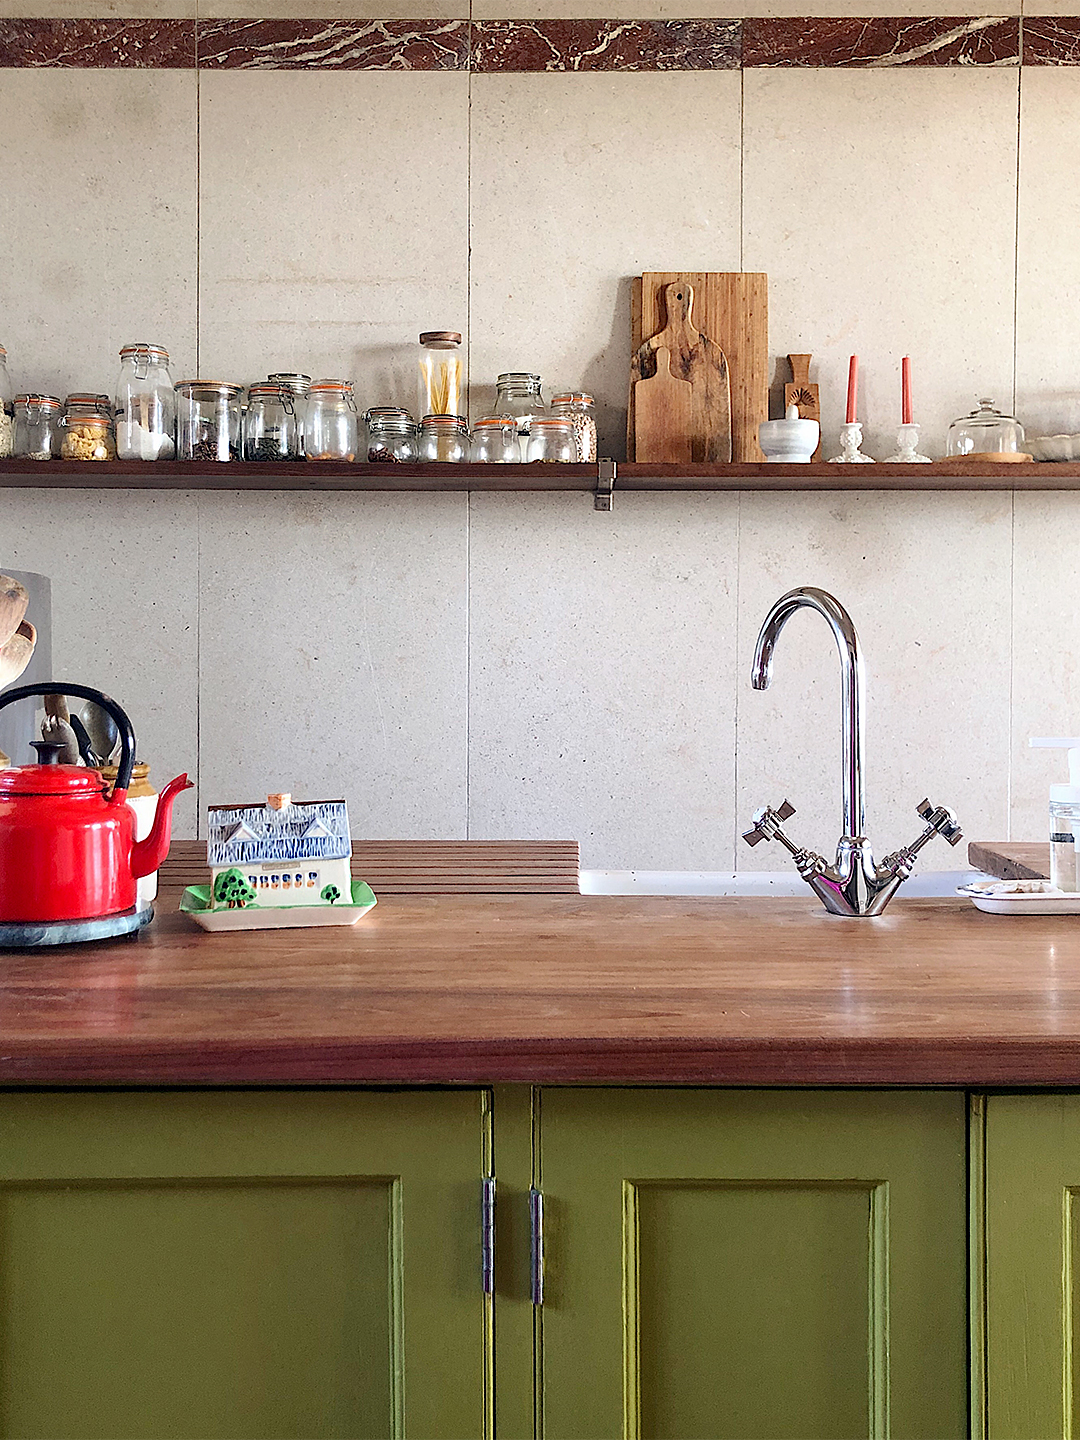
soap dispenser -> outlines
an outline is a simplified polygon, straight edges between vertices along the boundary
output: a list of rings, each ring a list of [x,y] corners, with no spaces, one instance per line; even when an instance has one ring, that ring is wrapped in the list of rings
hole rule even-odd
[[[1030,738],[1030,746],[1034,748],[1058,748],[1068,750],[1069,784],[1051,784],[1049,809],[1050,825],[1050,883],[1059,890],[1072,893],[1080,891],[1080,788],[1080,737]]]

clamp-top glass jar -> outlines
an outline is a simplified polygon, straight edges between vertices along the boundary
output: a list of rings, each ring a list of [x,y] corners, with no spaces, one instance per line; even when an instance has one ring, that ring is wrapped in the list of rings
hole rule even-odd
[[[980,399],[978,409],[952,423],[947,434],[947,456],[978,456],[1023,452],[1024,438],[1024,427],[1014,418],[996,410],[991,399]]]
[[[545,414],[534,416],[528,441],[527,462],[574,463],[578,457],[577,447],[571,422],[569,417]]]
[[[19,457],[41,461],[50,460],[59,453],[60,435],[61,403],[58,397],[37,393],[15,395],[14,404],[14,454]]]
[[[201,460],[225,462],[239,459],[241,427],[240,397],[244,386],[230,382],[191,380],[176,384],[177,406],[177,455],[180,460]]]
[[[528,438],[533,416],[547,412],[541,392],[541,376],[528,372],[507,372],[498,376],[494,410],[499,413],[513,416],[517,423],[521,461],[528,459]]]
[[[249,386],[247,411],[244,420],[244,459],[248,461],[300,461],[304,459],[302,420],[299,407],[305,402],[290,388],[275,381]]]
[[[593,396],[582,392],[564,392],[553,396],[551,414],[569,419],[574,436],[576,448],[576,459],[580,462],[593,463],[597,458],[597,432]]]
[[[478,418],[474,423],[469,454],[470,461],[480,463],[517,463],[520,459],[520,451],[518,442],[516,422],[511,416],[489,415]]]
[[[364,418],[367,428],[367,458],[370,463],[413,463],[417,458],[416,426],[408,412],[396,407],[374,407],[365,412]]]
[[[308,399],[312,378],[304,374],[292,372],[276,372],[268,375],[266,384],[275,384],[288,390],[293,394],[295,410],[299,427],[302,459],[305,452],[305,431]]]
[[[418,458],[421,463],[434,462],[462,463],[468,459],[469,433],[465,417],[458,415],[430,414],[424,416],[421,425],[418,443]]]
[[[172,459],[175,455],[175,424],[176,414],[175,393],[169,370],[169,354],[163,347],[141,343],[124,346],[120,352],[121,368],[115,395],[116,446],[118,459],[151,461]]]
[[[61,422],[62,434],[60,453],[62,459],[69,460],[103,462],[117,459],[113,432],[111,404],[107,396],[78,392],[67,397]]]
[[[320,379],[313,383],[309,391],[304,441],[307,458],[311,460],[336,460],[351,463],[356,459],[358,439],[358,419],[351,381],[345,380]]]
[[[6,349],[0,345],[0,457],[11,456],[14,452],[14,399],[6,364]]]

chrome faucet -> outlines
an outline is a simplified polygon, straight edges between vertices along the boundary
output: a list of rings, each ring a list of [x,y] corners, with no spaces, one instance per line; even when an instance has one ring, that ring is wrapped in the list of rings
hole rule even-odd
[[[937,833],[955,846],[963,836],[953,811],[922,801],[916,810],[927,826],[912,844],[886,856],[880,865],[875,865],[871,844],[865,836],[865,798],[862,763],[864,739],[865,686],[856,630],[846,610],[831,594],[813,587],[801,587],[788,592],[773,604],[759,631],[752,669],[752,686],[760,691],[769,688],[773,654],[779,633],[793,613],[803,607],[814,609],[828,621],[839,649],[842,681],[843,832],[838,844],[835,864],[830,866],[822,856],[792,844],[780,825],[797,812],[786,800],[776,809],[765,807],[754,814],[753,825],[742,837],[753,847],[765,839],[776,839],[791,853],[799,872],[831,913],[849,916],[873,916],[881,913],[913,868],[917,854]]]

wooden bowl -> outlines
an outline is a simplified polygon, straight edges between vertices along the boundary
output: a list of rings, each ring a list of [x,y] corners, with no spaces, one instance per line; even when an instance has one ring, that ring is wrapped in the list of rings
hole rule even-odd
[[[983,464],[994,465],[1006,463],[1033,463],[1033,457],[1030,453],[1020,452],[976,452],[967,455],[947,457],[936,462],[936,466],[946,469],[960,469],[964,470],[973,465]]]

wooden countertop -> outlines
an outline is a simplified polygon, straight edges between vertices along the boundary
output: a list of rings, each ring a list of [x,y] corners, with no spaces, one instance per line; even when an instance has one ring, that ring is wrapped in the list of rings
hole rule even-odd
[[[137,940],[58,950],[0,952],[0,1084],[247,1084],[538,1081],[822,1085],[1080,1086],[1080,922],[1061,918],[1008,919],[984,915],[962,900],[896,900],[878,920],[845,920],[827,915],[813,900],[521,896],[389,897],[354,928],[207,935],[175,910],[178,890],[159,898],[158,920]]]

